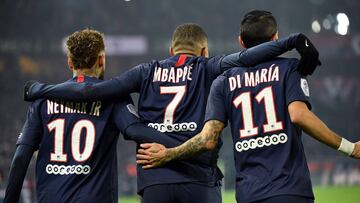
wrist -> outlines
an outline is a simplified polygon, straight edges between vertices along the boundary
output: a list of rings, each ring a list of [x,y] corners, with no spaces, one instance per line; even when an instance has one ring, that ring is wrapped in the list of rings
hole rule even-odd
[[[342,138],[341,141],[340,145],[337,150],[349,156],[351,156],[355,148],[355,144],[349,141],[344,138]]]
[[[166,162],[168,162],[174,159],[174,156],[173,156],[175,149],[173,148],[165,148],[165,152]]]

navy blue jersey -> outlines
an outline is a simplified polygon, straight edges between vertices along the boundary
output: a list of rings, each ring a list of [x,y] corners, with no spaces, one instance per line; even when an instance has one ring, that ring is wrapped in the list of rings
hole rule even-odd
[[[37,155],[36,170],[36,176],[37,196],[39,202],[106,202],[111,203],[118,202],[117,187],[117,168],[116,143],[118,139],[119,129],[123,132],[128,126],[139,121],[133,111],[133,105],[129,97],[115,104],[103,101],[81,102],[76,102],[56,100],[38,100],[32,103],[29,109],[26,122],[18,140],[16,145],[29,145],[39,150]],[[85,83],[99,82],[100,80],[93,78],[85,77]],[[76,84],[76,78],[67,82]]]
[[[298,59],[290,59],[278,58],[258,65],[250,69],[248,68],[236,67],[227,71],[216,79],[212,85],[207,107],[205,120],[218,120],[226,123],[230,120],[233,142],[236,171],[236,194],[238,202],[250,202],[278,195],[298,195],[313,198],[312,187],[301,138],[301,128],[291,123],[287,106],[294,101],[301,101],[306,103],[310,109],[309,96],[309,90],[306,79],[300,76],[296,69],[298,64]]]
[[[150,126],[166,134],[173,139],[184,142],[198,133],[202,130],[208,94],[213,80],[224,71],[233,66],[248,65],[256,64],[262,61],[268,60],[293,48],[295,45],[297,34],[287,39],[265,43],[242,52],[226,56],[219,56],[208,58],[194,56],[178,55],[160,61],[156,60],[149,63],[139,65],[121,75],[110,80],[95,84],[74,85],[70,84],[61,84],[54,86],[38,85],[29,90],[28,97],[36,95],[41,97],[66,98],[74,100],[115,99],[132,92],[140,92],[138,109],[140,118]],[[201,162],[183,161],[172,162],[160,168],[145,170],[138,166],[138,191],[148,186],[158,184],[193,182],[214,185],[223,177],[216,165],[219,150],[199,154]]]

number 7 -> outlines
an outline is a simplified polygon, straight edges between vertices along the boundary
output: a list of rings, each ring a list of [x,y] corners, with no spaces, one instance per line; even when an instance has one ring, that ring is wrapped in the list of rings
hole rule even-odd
[[[169,124],[173,124],[174,120],[174,114],[177,107],[180,102],[184,96],[186,91],[186,85],[182,86],[160,86],[160,94],[175,94],[174,98],[172,100],[167,106],[165,110],[164,119],[164,123]]]

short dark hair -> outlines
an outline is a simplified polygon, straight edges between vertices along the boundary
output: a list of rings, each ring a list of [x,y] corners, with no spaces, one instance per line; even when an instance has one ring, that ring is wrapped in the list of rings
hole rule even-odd
[[[271,12],[258,10],[253,10],[245,15],[241,23],[240,34],[245,46],[248,48],[252,47],[265,42],[270,41],[273,36],[277,33],[277,24],[276,20],[272,14]]]
[[[195,50],[195,48],[203,48],[203,46],[207,44],[208,37],[205,31],[198,25],[194,23],[186,23],[179,25],[175,30],[172,37],[172,47],[176,49],[176,47],[182,48],[190,50]]]
[[[100,52],[105,50],[103,34],[95,30],[87,28],[79,31],[77,31],[69,36],[66,43],[68,51],[68,55],[73,63],[74,69],[91,68],[95,63],[97,59]]]

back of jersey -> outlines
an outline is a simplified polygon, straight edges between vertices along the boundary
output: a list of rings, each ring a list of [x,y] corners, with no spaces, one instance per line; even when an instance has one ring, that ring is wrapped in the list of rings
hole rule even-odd
[[[301,140],[301,129],[291,123],[287,108],[292,101],[302,101],[310,105],[308,101],[309,94],[306,79],[301,77],[296,69],[299,62],[295,59],[285,59],[279,58],[275,60],[260,64],[255,67],[247,68],[232,68],[216,79],[211,90],[207,112],[206,120],[216,119],[225,122],[230,121],[233,141],[236,171],[237,200],[246,202],[255,201],[265,198],[278,195],[297,195],[309,197],[313,197],[309,173]]]
[[[206,58],[200,57],[194,57],[183,55],[176,55],[165,60],[159,61],[155,61],[144,68],[143,75],[144,81],[142,81],[141,92],[139,100],[139,112],[142,119],[149,123],[149,126],[168,134],[175,134],[177,138],[185,141],[202,130],[204,114],[206,106],[205,106],[212,81],[213,81],[219,73],[213,73],[213,68],[207,67],[208,63]]]
[[[29,139],[37,140],[39,149],[36,167],[38,202],[117,202],[117,168],[116,147],[119,131],[113,123],[111,117],[114,104],[108,104],[101,101],[83,102],[58,101],[50,100],[37,100],[32,107],[32,118],[28,118],[28,122],[35,124],[32,128],[40,129],[43,131],[37,133],[38,137],[31,137],[23,135],[24,139],[20,138],[17,144],[27,144]],[[98,82],[98,79],[85,77],[86,82]],[[27,129],[23,129],[23,133],[28,134]],[[75,82],[76,78],[67,82]],[[83,79],[79,78],[76,80],[80,81]]]
[[[177,55],[162,61],[155,61],[149,64],[144,64],[141,71],[143,80],[141,84],[139,103],[139,115],[149,126],[158,130],[179,141],[184,142],[194,136],[202,130],[207,99],[212,81],[216,78],[220,71],[220,67],[214,68],[217,64],[219,58],[213,58],[209,60],[203,57],[195,57],[183,55]],[[139,174],[139,190],[151,184],[186,182],[213,182],[221,179],[222,175],[216,167],[217,156],[217,150],[201,154],[203,165],[199,165],[200,163],[191,163],[187,161],[170,163],[163,167],[157,169],[145,170],[138,166]]]

